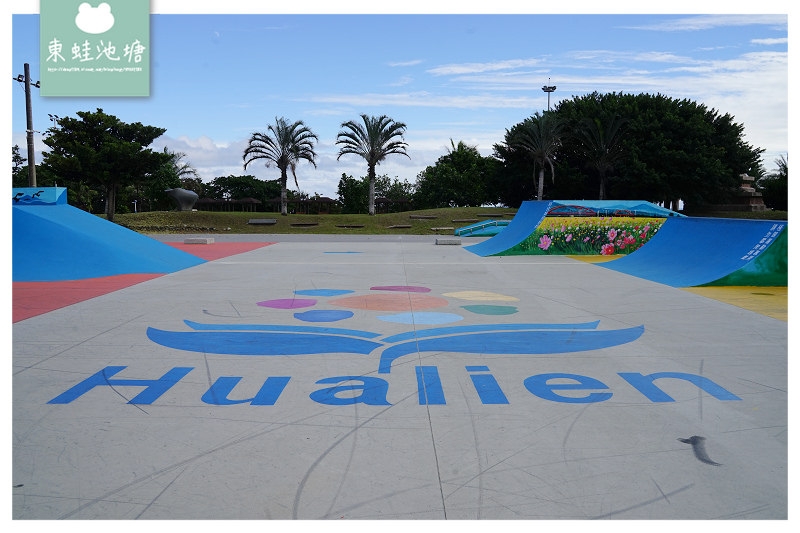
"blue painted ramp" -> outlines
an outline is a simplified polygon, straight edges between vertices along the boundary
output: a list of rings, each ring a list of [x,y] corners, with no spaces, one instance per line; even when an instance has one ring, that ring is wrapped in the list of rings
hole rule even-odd
[[[480,256],[489,256],[503,252],[525,240],[540,224],[551,207],[552,201],[524,201],[507,227],[492,238],[477,244],[465,247],[465,249]]]
[[[203,263],[204,260],[66,204],[48,205],[13,205],[13,281],[61,281],[137,273],[170,273]]]
[[[607,263],[599,263],[598,266],[675,287],[692,287],[716,281],[744,267],[753,261],[768,248],[786,227],[786,222],[773,221],[686,217],[688,218],[668,218],[659,231],[646,245],[629,255]]]

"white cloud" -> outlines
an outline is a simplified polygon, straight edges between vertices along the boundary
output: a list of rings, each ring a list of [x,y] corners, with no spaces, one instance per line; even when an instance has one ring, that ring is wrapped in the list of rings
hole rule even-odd
[[[718,15],[701,15],[678,18],[654,24],[638,26],[623,26],[622,29],[657,31],[693,31],[704,30],[718,27],[764,25],[780,27],[787,27],[787,15],[762,15],[748,14],[738,15],[720,14]]]
[[[388,66],[393,67],[399,67],[414,66],[422,63],[424,61],[420,59],[416,59],[414,60],[399,62],[391,62],[387,63]]]
[[[604,50],[586,50],[569,52],[564,56],[570,59],[597,62],[606,63],[629,62],[678,63],[694,63],[698,61],[686,56],[679,56],[669,52],[656,51],[644,52],[633,52]]]
[[[540,65],[542,61],[541,59],[530,58],[528,59],[514,59],[483,63],[464,63],[443,65],[427,70],[426,72],[435,76],[464,74],[503,70],[515,69]]]
[[[754,39],[750,40],[751,44],[771,45],[780,44],[788,44],[788,37],[783,38],[772,38]]]

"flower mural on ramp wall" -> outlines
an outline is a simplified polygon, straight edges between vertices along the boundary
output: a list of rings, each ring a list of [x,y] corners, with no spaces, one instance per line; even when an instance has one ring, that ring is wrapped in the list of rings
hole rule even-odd
[[[312,289],[295,291],[295,297],[260,301],[256,305],[292,314],[295,324],[213,324],[184,320],[190,331],[171,331],[148,327],[147,338],[160,345],[185,351],[243,356],[306,355],[319,354],[358,354],[377,357],[378,373],[390,373],[393,361],[408,355],[424,352],[441,352],[471,354],[510,354],[524,356],[588,351],[616,346],[634,341],[644,333],[644,326],[610,330],[598,330],[599,321],[579,323],[528,323],[464,324],[465,317],[476,315],[513,315],[518,311],[516,306],[510,304],[519,300],[515,297],[486,291],[456,291],[437,296],[428,294],[431,289],[415,286],[382,286],[371,288],[367,294],[357,294],[353,291],[337,289]],[[355,317],[349,309],[373,312],[378,320],[413,326],[409,331],[387,335],[381,333],[341,327],[303,325],[302,323],[340,323]],[[468,303],[459,307],[464,313],[432,311],[451,305],[451,300]],[[334,309],[307,309],[320,305]],[[443,326],[452,323],[460,323],[455,326]]]
[[[499,255],[607,255],[618,254],[627,255],[639,249],[656,234],[666,219],[645,217],[546,217],[535,231],[523,241]]]

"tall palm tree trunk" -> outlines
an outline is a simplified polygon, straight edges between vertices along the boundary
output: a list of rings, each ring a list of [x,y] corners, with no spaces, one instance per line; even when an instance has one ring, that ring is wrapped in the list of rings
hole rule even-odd
[[[281,216],[287,216],[287,183],[287,179],[286,170],[282,168],[281,183]]]
[[[111,184],[107,186],[106,192],[105,213],[107,217],[107,220],[113,222],[115,213],[116,203],[116,184]]]
[[[543,165],[542,167],[539,171],[538,179],[537,200],[541,201],[543,196],[543,184],[545,171]]]
[[[374,166],[370,166],[368,170],[369,182],[368,212],[370,216],[375,216],[375,170]]]
[[[605,200],[606,192],[605,193],[606,185],[606,178],[605,176],[601,174],[600,179],[600,181],[599,200]]]

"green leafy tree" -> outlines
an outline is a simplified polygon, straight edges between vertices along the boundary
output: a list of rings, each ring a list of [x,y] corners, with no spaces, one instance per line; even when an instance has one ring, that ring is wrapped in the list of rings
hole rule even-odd
[[[338,185],[337,190],[338,199],[341,206],[342,213],[349,214],[355,214],[368,213],[369,205],[369,179],[356,179],[343,173]]]
[[[407,125],[396,121],[384,115],[377,117],[361,114],[363,124],[353,121],[348,121],[341,124],[342,131],[338,134],[336,144],[341,145],[337,159],[346,154],[354,154],[364,158],[367,163],[369,184],[369,200],[368,209],[369,215],[375,215],[375,188],[376,166],[391,154],[402,154],[410,158],[406,152],[406,144],[402,139]]]
[[[259,200],[264,204],[277,196],[281,193],[281,189],[280,185],[276,180],[268,181],[260,180],[254,176],[250,175],[237,176],[235,175],[231,175],[216,178],[206,185],[205,190],[208,196],[215,198],[236,199],[253,198]]]
[[[12,145],[12,187],[27,187],[27,167],[24,163],[28,160],[21,155],[19,145]]]
[[[301,120],[290,124],[284,117],[276,118],[274,125],[269,125],[266,132],[253,132],[243,156],[245,170],[251,162],[261,159],[265,160],[265,166],[270,167],[273,163],[280,171],[281,201],[281,215],[287,216],[287,195],[286,190],[288,175],[288,170],[291,170],[296,185],[299,189],[296,173],[296,165],[302,160],[307,160],[316,168],[314,145],[318,138]]]
[[[184,177],[180,178],[181,188],[195,192],[201,198],[208,196],[208,193],[206,192],[207,186],[200,177],[196,176],[192,176],[188,177]]]
[[[406,180],[401,181],[397,178],[390,180],[387,175],[376,177],[376,195],[386,198],[390,201],[389,211],[400,210],[398,206],[393,206],[392,202],[413,201],[414,185]],[[405,208],[408,209],[407,204]]]
[[[622,199],[642,199],[674,205],[680,199],[689,204],[728,203],[738,187],[740,174],[748,174],[757,177],[763,175],[760,160],[762,151],[743,141],[744,127],[734,122],[733,117],[687,99],[679,100],[657,94],[593,93],[560,102],[554,111],[571,127],[598,118],[606,129],[614,116],[625,122],[625,131],[616,145],[622,154],[615,158],[613,179],[606,184],[605,196]],[[586,153],[580,149],[581,136],[569,135],[564,138],[557,160],[557,168],[589,183],[587,176],[580,177],[582,170],[592,166]],[[584,198],[592,194],[590,187],[584,187]]]
[[[493,158],[481,156],[476,147],[467,145],[462,140],[456,145],[451,138],[451,146],[447,153],[439,158],[434,165],[428,167],[418,174],[415,186],[414,199],[415,207],[422,209],[448,207],[478,206],[497,200],[497,194],[491,194],[491,189],[499,163]]]
[[[343,173],[337,188],[338,198],[342,213],[351,213],[355,214],[368,213],[369,207],[369,177],[364,177],[356,179]],[[398,178],[392,179],[385,175],[375,177],[375,196],[389,199],[390,203],[395,202],[399,203],[404,200],[410,200],[413,194],[413,185],[406,181],[401,182]]]
[[[44,164],[57,179],[103,189],[105,196],[105,210],[108,220],[113,221],[116,210],[116,199],[118,190],[144,180],[158,171],[165,161],[165,155],[147,148],[152,142],[167,130],[137,123],[126,123],[98,108],[96,112],[76,112],[79,118],[65,117],[57,120],[57,126],[49,129],[49,135],[42,140],[51,150],[43,153]]]
[[[777,170],[766,175],[757,181],[757,187],[762,193],[765,205],[771,209],[780,210],[788,210],[788,158],[782,154],[775,162],[777,166]]]

